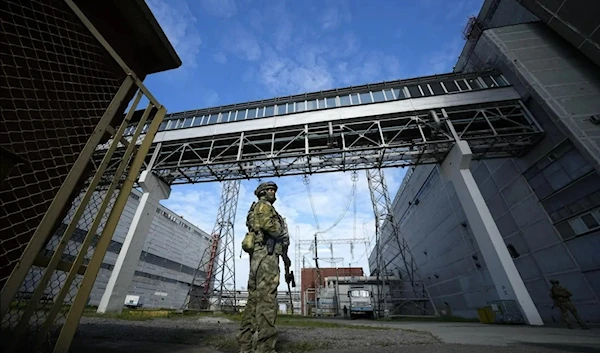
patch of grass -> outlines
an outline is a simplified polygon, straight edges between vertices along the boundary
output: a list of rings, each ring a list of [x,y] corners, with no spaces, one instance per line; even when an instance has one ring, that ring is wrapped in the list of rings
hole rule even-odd
[[[125,309],[119,314],[111,313],[101,314],[96,312],[96,308],[92,307],[84,308],[83,316],[90,317],[97,317],[118,319],[132,321],[143,321],[150,320],[158,318],[165,318],[176,317],[175,310],[139,310]]]
[[[364,325],[355,325],[322,321],[316,318],[299,316],[282,315],[277,317],[276,325],[281,326],[308,327],[306,328],[345,328],[349,329],[370,330],[392,330],[397,329],[392,327],[383,327]]]
[[[108,313],[104,314],[100,314],[96,312],[97,308],[95,307],[88,307],[84,309],[83,316],[90,317],[96,317],[109,318],[133,321],[143,321],[161,318],[170,319],[174,319],[196,317],[222,317],[227,318],[233,321],[241,321],[241,314],[219,313],[190,311],[170,310],[165,309],[161,310],[147,309],[149,310],[139,309],[123,309],[121,314]]]
[[[472,318],[466,318],[455,316],[443,316],[441,317],[430,317],[432,318],[424,317],[403,317],[383,318],[378,321],[398,321],[419,322],[479,322],[479,320],[475,318],[471,319]]]

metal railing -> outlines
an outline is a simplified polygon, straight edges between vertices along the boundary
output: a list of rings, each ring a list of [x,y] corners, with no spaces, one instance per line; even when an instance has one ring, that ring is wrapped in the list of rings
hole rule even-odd
[[[36,202],[52,202],[45,213],[24,221],[25,227],[36,228],[30,239],[20,239],[19,247],[25,247],[19,259],[14,261],[1,293],[2,343],[4,352],[53,351],[58,353],[68,351],[103,260],[123,210],[166,111],[79,9],[72,0],[64,0],[64,3],[52,3],[58,8],[47,8],[47,13],[34,29],[47,28],[47,35],[64,36],[65,50],[61,51],[54,47],[46,53],[50,70],[56,70],[55,90],[44,85],[36,94],[22,94],[22,100],[14,94],[15,122],[35,128],[34,118],[22,119],[23,111],[32,114],[31,107],[48,97],[39,98],[39,94],[56,94],[57,98],[49,103],[51,109],[56,104],[56,120],[66,120],[60,126],[56,121],[54,126],[39,122],[46,136],[59,135],[57,140],[37,138],[35,134],[28,137],[51,151],[53,143],[63,143],[61,151],[73,150],[72,155],[59,155],[57,165],[71,157],[72,164],[66,162],[59,167],[70,169],[52,198],[36,198],[32,192],[22,197],[36,207]],[[33,1],[34,5],[15,2],[9,7],[16,27],[24,23],[35,23],[37,11],[51,5]],[[40,60],[36,50],[25,50],[24,40],[36,41],[32,33],[32,38],[21,38],[9,47],[16,62],[20,55],[40,72],[44,70],[44,60]],[[106,67],[106,57],[111,57],[122,70],[120,79],[102,77],[99,67]],[[87,129],[80,133],[70,128],[65,108],[78,113],[69,119],[87,119]],[[11,73],[16,79],[35,81],[32,70],[26,71],[15,64]],[[66,53],[74,50],[79,57],[72,66],[61,66],[60,53]],[[105,144],[108,136],[110,145],[100,162],[91,159],[99,144]],[[52,165],[41,162],[47,173],[34,174],[34,178],[52,181]],[[117,147],[126,150],[116,168],[108,168]],[[97,84],[98,96],[76,94],[87,86]],[[132,137],[137,143],[130,143],[122,137],[128,126],[135,126]],[[149,102],[140,114],[133,114],[143,98]],[[32,179],[22,178],[24,191],[30,189]],[[5,210],[25,213],[25,210],[17,206]],[[70,24],[62,27],[46,23],[50,21]],[[31,22],[23,21],[21,17],[34,14]],[[74,148],[74,143],[64,141],[80,141],[81,148]],[[67,47],[79,44],[73,40],[83,38],[80,47]],[[124,119],[114,118],[126,109]],[[20,89],[17,85],[9,87],[13,93]],[[17,228],[18,224],[10,224],[11,230]],[[56,63],[52,62],[51,55],[55,55]],[[96,110],[85,109],[92,105]]]

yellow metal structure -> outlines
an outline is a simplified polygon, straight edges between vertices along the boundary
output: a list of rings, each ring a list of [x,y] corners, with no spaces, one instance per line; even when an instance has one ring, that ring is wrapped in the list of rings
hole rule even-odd
[[[495,322],[495,314],[491,307],[489,306],[485,306],[487,307],[479,308],[477,309],[479,320],[481,323],[488,324],[494,324]]]

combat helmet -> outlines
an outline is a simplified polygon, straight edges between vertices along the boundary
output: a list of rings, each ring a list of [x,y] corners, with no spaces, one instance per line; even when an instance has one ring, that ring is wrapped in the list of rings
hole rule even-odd
[[[553,279],[549,281],[551,284],[558,284],[561,283],[557,280],[555,279]]]
[[[269,182],[264,182],[260,184],[259,185],[254,192],[254,194],[258,197],[260,197],[261,192],[266,190],[270,188],[274,189],[276,192],[278,188],[276,184],[277,183],[275,183],[271,181],[267,181]]]

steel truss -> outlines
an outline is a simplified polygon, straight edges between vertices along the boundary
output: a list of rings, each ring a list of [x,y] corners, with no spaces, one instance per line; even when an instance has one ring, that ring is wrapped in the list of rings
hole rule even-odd
[[[378,316],[400,316],[405,315],[416,316],[436,316],[437,312],[434,304],[430,297],[425,285],[418,274],[416,264],[405,239],[400,234],[399,228],[395,219],[385,179],[383,169],[373,169],[366,172],[375,219],[376,231],[376,259],[377,267],[376,274],[381,284],[381,288],[378,292]],[[390,275],[389,263],[384,263],[383,253],[389,246],[393,246],[395,251],[402,262],[404,266],[393,269],[399,272],[399,278],[391,280]],[[392,305],[392,310],[388,312],[388,300]]]
[[[507,101],[425,111],[418,111],[386,116],[366,117],[342,121],[318,122],[282,128],[257,130],[239,133],[218,135],[188,140],[165,141],[153,147],[160,150],[153,170],[169,184],[180,184],[342,171],[404,166],[428,163],[441,163],[456,141],[447,122],[451,122],[460,138],[469,142],[475,159],[516,157],[542,136],[543,131],[520,101]]]
[[[237,312],[237,299],[235,287],[235,261],[234,228],[240,185],[240,180],[232,180],[223,183],[219,208],[215,225],[212,234],[212,244],[206,249],[196,270],[184,305],[183,310]]]

